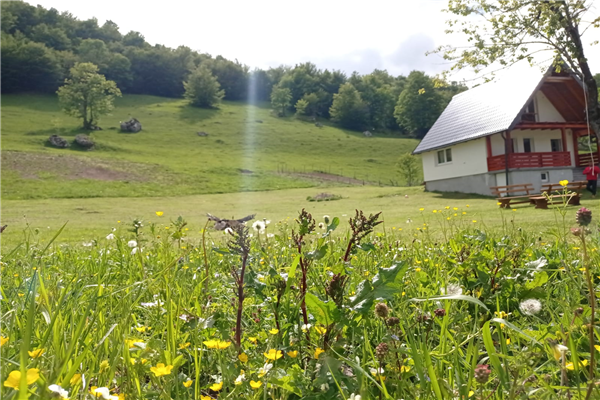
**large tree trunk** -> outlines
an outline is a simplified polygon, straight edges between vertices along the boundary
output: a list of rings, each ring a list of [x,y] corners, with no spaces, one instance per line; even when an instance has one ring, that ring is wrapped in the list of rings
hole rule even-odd
[[[580,33],[577,25],[574,25],[570,19],[565,19],[565,29],[576,49],[576,58],[580,69],[587,94],[587,100],[588,122],[596,134],[600,135],[600,105],[598,101],[598,89],[597,84],[593,76],[586,58],[584,52]]]

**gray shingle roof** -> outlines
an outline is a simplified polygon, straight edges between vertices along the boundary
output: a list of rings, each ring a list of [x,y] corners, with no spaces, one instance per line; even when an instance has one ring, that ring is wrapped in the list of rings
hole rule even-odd
[[[417,154],[471,140],[507,130],[515,120],[521,111],[526,105],[545,75],[539,68],[527,67],[511,68],[503,78],[486,83],[454,96],[449,104],[417,147],[413,153]]]

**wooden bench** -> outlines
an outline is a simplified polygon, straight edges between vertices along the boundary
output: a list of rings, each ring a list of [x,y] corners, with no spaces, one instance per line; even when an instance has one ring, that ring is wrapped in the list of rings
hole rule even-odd
[[[577,181],[575,182],[569,182],[566,187],[568,194],[564,193],[564,187],[559,183],[544,184],[541,188],[542,192],[547,194],[545,195],[535,195],[530,197],[531,201],[535,204],[535,208],[540,209],[548,209],[548,205],[554,203],[553,199],[559,199],[562,205],[566,199],[568,205],[580,205],[581,192],[586,186],[587,182],[583,181]],[[552,194],[553,190],[557,194]]]
[[[509,208],[511,204],[532,203],[531,197],[535,190],[532,184],[528,183],[529,184],[517,184],[511,185],[490,187],[493,195],[497,196],[497,200],[501,208]]]

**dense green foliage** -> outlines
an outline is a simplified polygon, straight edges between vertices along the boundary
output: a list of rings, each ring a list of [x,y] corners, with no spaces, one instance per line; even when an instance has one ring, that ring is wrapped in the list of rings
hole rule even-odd
[[[100,116],[106,114],[112,110],[115,97],[121,96],[121,92],[116,86],[115,82],[106,80],[104,76],[98,73],[98,67],[91,63],[77,63],[71,70],[70,77],[65,81],[65,85],[60,87],[57,92],[60,104],[64,111],[69,115],[83,120],[83,129],[93,129]]]
[[[0,396],[7,399],[31,389],[31,398],[50,399],[49,385],[59,385],[69,392],[69,398],[79,398],[101,386],[118,398],[187,399],[235,398],[240,399],[357,399],[474,399],[478,400],[583,398],[597,363],[598,338],[588,336],[590,321],[598,320],[590,306],[589,277],[600,275],[596,222],[585,239],[566,233],[570,224],[555,224],[556,239],[544,242],[517,223],[509,209],[503,227],[483,230],[465,205],[448,203],[446,207],[414,214],[418,227],[400,232],[374,225],[378,217],[353,216],[350,225],[334,216],[313,217],[303,212],[295,221],[256,221],[250,233],[239,229],[232,235],[208,229],[200,239],[189,239],[187,221],[158,213],[123,225],[82,246],[69,246],[36,242],[30,231],[24,232],[23,245],[11,252],[4,252],[2,296],[4,312],[1,340]],[[18,382],[17,371],[30,378]]]
[[[190,104],[199,107],[212,107],[218,105],[224,96],[224,91],[220,89],[219,81],[213,76],[210,69],[205,65],[200,65],[189,75],[188,79],[185,83],[184,81],[185,93],[184,97],[189,100]]]
[[[421,174],[421,162],[420,158],[416,156],[409,153],[405,153],[399,157],[397,164],[398,171],[401,176],[404,180],[405,186],[412,186],[417,183],[417,181]]]
[[[355,129],[400,130],[406,133],[416,133],[396,124],[394,117],[394,107],[403,88],[406,77],[393,77],[385,71],[376,71],[363,77],[356,73],[349,78],[341,71],[322,70],[310,62],[299,64],[293,67],[283,66],[266,70],[250,70],[248,66],[222,58],[196,52],[185,46],[180,46],[175,49],[158,44],[150,45],[139,32],[120,33],[118,25],[109,20],[100,27],[96,19],[80,21],[68,13],[20,2],[2,2],[2,93],[33,92],[54,92],[69,74],[69,69],[79,62],[90,62],[98,66],[100,73],[116,83],[122,93],[143,94],[177,98],[185,95],[184,82],[190,82],[190,75],[201,65],[208,68],[224,92],[224,100],[247,100],[253,103],[270,100],[274,88],[289,89],[291,98],[284,109],[277,107],[278,113],[283,114],[293,110],[301,99],[300,107],[307,103],[297,114],[328,119],[334,96],[345,82],[349,82],[359,91],[364,103],[364,112],[361,112],[360,123],[344,124]],[[456,92],[466,89],[454,83],[448,86]],[[451,98],[444,97],[444,106]]]
[[[271,93],[271,103],[272,107],[276,110],[279,116],[285,116],[287,108],[289,108],[291,103],[292,95],[290,89],[282,87],[276,86]]]
[[[338,122],[341,126],[352,129],[360,129],[364,126],[368,116],[366,106],[362,99],[360,94],[351,83],[345,83],[340,88],[338,93],[334,95],[333,103],[330,109],[330,114],[333,121]]]

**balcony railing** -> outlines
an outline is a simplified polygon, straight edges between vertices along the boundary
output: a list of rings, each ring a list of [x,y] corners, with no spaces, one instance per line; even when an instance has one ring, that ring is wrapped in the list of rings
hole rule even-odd
[[[552,167],[571,166],[571,157],[569,152],[533,152],[531,153],[510,153],[508,156],[508,164],[509,169],[522,168],[539,168]],[[488,157],[488,171],[504,170],[506,167],[505,161],[507,156],[503,155]]]

